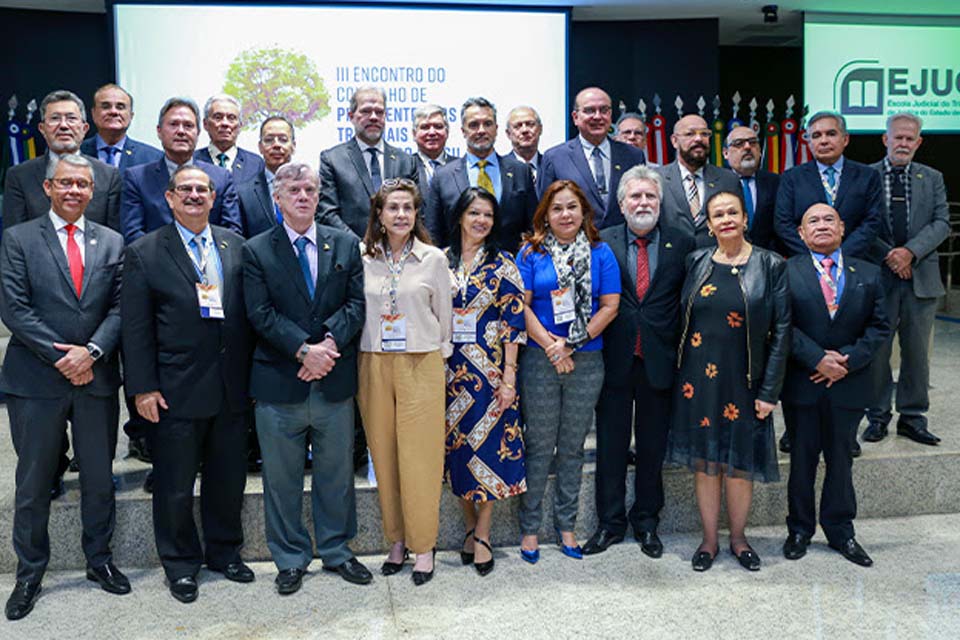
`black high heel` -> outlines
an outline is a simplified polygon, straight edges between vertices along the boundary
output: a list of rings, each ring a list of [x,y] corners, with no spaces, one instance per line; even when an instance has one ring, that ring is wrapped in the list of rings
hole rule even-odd
[[[412,580],[415,586],[421,586],[431,580],[434,574],[435,566],[436,547],[434,547],[432,551],[433,559],[433,568],[428,572],[414,570],[412,574]]]
[[[381,575],[386,576],[394,575],[402,570],[403,565],[409,558],[409,550],[405,548],[404,550],[403,559],[398,563],[387,561],[384,562],[381,567]]]
[[[474,535],[475,529],[472,529],[466,533],[465,537],[461,546],[460,557],[463,565],[468,565],[473,563],[474,559],[475,553],[471,552],[467,552],[463,550],[463,547],[469,539]]]
[[[485,576],[492,572],[494,565],[493,551],[491,545],[486,541],[474,536],[474,542],[482,545],[490,551],[491,557],[489,561],[483,562],[475,562],[474,566],[477,572],[481,576]]]

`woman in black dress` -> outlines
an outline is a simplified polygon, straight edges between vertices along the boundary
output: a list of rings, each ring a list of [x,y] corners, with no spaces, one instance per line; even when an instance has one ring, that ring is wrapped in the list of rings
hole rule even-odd
[[[747,222],[742,199],[735,193],[719,192],[707,200],[708,227],[718,246],[699,249],[688,255],[682,295],[682,336],[678,351],[678,373],[667,459],[690,468],[695,473],[695,488],[704,537],[692,560],[694,571],[708,570],[719,550],[718,525],[723,487],[730,524],[730,550],[746,569],[757,571],[761,560],[746,540],[745,527],[751,503],[753,480],[769,482],[779,479],[771,413],[778,402],[788,354],[790,318],[784,260],[776,254],[751,245],[744,237]]]

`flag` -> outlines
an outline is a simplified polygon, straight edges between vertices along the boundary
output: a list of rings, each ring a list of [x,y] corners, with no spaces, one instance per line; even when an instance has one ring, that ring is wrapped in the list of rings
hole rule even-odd
[[[765,169],[776,174],[780,172],[780,125],[774,120],[770,120],[765,127],[765,141],[762,156],[762,163]]]
[[[781,122],[780,155],[780,174],[795,166],[795,157],[797,145],[797,122],[792,118],[787,118]]]
[[[647,139],[648,151],[647,155],[648,161],[663,165],[668,164],[667,153],[667,145],[666,124],[664,116],[660,113],[655,113],[651,120]]]

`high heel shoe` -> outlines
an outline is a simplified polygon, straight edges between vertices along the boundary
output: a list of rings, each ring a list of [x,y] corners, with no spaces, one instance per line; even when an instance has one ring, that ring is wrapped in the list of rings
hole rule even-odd
[[[481,576],[485,576],[493,571],[494,565],[493,551],[491,545],[486,541],[474,536],[474,542],[480,544],[490,551],[491,557],[489,561],[483,562],[475,562],[474,566],[477,572]]]
[[[522,540],[520,550],[521,558],[526,562],[530,564],[535,564],[539,561],[540,555],[539,548],[531,550],[525,549],[522,546]]]
[[[583,559],[583,552],[582,547],[578,544],[574,546],[567,546],[563,541],[562,535],[559,529],[556,530],[557,536],[557,543],[560,547],[563,554],[568,557],[575,559]]]
[[[415,586],[421,586],[431,580],[434,574],[435,564],[436,548],[433,548],[432,552],[433,558],[433,566],[429,572],[414,570],[412,574],[412,580]]]
[[[474,535],[475,529],[471,529],[466,533],[465,537],[461,546],[460,556],[462,565],[468,565],[473,563],[475,554],[472,552],[463,551],[463,547],[470,538]]]
[[[388,560],[383,563],[381,567],[381,575],[386,576],[394,575],[402,570],[403,565],[409,558],[409,549],[404,549],[403,559],[399,563],[391,562]]]

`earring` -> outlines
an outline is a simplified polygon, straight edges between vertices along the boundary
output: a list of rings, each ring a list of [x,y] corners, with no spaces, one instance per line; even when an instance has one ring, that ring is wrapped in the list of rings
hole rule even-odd
[[[714,237],[714,233],[712,229],[708,229],[708,233],[709,237]]]
[[[385,226],[381,223],[379,230],[382,235],[384,235],[386,234],[386,230]]]

